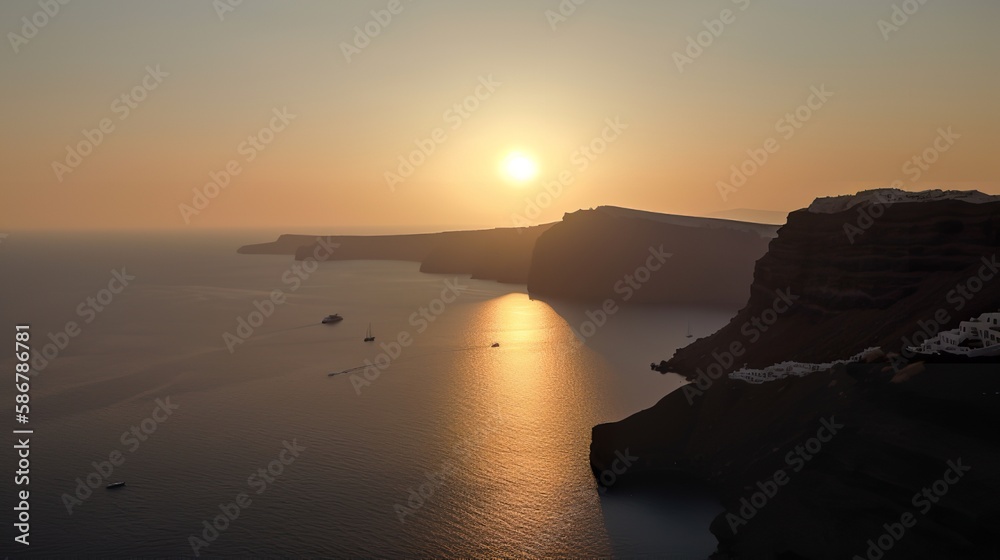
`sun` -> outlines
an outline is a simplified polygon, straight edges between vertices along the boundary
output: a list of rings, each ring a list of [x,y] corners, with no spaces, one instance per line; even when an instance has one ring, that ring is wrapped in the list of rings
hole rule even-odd
[[[503,169],[507,177],[517,182],[524,182],[529,181],[537,176],[538,172],[538,166],[534,160],[520,152],[514,152],[507,156],[503,163]]]

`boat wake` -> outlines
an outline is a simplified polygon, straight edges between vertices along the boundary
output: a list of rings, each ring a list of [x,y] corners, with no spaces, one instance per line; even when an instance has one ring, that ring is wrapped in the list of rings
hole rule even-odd
[[[340,371],[328,373],[328,376],[335,376],[365,369],[367,366],[363,364],[362,366],[358,366]]]

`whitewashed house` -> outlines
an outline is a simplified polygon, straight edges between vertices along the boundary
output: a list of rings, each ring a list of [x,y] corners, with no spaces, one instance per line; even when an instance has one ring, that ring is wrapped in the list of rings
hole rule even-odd
[[[729,374],[729,378],[753,384],[759,384],[792,376],[802,377],[811,373],[828,370],[838,364],[844,364],[858,362],[867,354],[879,349],[873,347],[865,350],[849,358],[821,364],[794,362],[790,361],[783,362],[761,369],[755,369],[744,366],[740,369]]]
[[[919,346],[909,347],[910,351],[921,354],[936,354],[945,353],[973,357],[1000,356],[1000,312],[985,313],[976,318],[961,322],[958,328],[941,332],[936,336],[929,339]]]

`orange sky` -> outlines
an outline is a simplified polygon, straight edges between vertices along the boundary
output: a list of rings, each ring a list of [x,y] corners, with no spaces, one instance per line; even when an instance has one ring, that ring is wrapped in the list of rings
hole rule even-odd
[[[996,149],[1000,127],[997,23],[1000,7],[996,1],[928,2],[907,16],[916,1],[849,0],[836,2],[773,0],[588,2],[511,0],[496,3],[423,0],[276,3],[248,0],[226,11],[227,1],[150,1],[48,2],[50,16],[37,1],[3,2],[0,13],[7,44],[3,49],[3,182],[0,188],[0,229],[249,228],[340,230],[361,227],[387,230],[508,226],[557,220],[567,211],[607,204],[699,216],[741,208],[793,210],[815,198],[903,182],[907,189],[961,188],[1000,194]],[[519,183],[504,175],[501,163],[515,150],[535,160],[539,177]],[[753,172],[733,191],[733,165]],[[411,158],[412,171],[400,167],[400,158]]]

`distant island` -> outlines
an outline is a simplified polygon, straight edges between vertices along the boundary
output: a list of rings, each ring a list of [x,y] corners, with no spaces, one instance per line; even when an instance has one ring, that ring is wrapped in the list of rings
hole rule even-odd
[[[367,236],[330,236],[330,242],[339,244],[331,260],[399,260],[420,262],[422,273],[469,274],[474,278],[525,284],[532,297],[580,301],[600,301],[615,294],[615,287],[645,265],[652,252],[662,252],[664,263],[634,292],[634,302],[655,303],[742,303],[748,297],[754,263],[766,253],[768,245],[780,226],[717,219],[669,215],[605,206],[567,214],[561,222],[531,227],[405,235]],[[274,242],[243,246],[238,251],[245,254],[283,254],[305,259],[312,255],[317,236],[282,235]]]

